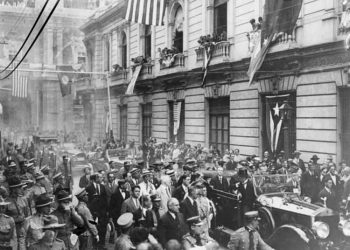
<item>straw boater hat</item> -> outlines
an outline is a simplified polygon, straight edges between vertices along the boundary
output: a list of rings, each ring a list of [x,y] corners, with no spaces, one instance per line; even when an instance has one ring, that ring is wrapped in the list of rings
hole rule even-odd
[[[11,161],[8,166],[9,167],[16,167],[17,166],[15,162],[16,161]]]
[[[40,170],[41,172],[46,170],[50,170],[49,169],[48,165],[45,165],[41,167]]]
[[[83,188],[81,189],[75,193],[75,195],[78,199],[88,194],[85,188]]]
[[[6,206],[10,204],[10,202],[6,202],[3,198],[0,198],[0,206]]]
[[[134,222],[133,218],[133,214],[131,213],[125,213],[123,214],[118,218],[117,223],[121,228],[129,228]]]
[[[151,175],[151,172],[149,170],[145,169],[146,170],[142,171],[142,176],[145,177],[143,176],[147,176]]]
[[[62,173],[60,172],[58,173],[53,176],[53,180],[55,180],[61,177],[62,175]]]
[[[42,174],[38,173],[35,175],[35,180],[37,181],[45,178],[46,177]]]

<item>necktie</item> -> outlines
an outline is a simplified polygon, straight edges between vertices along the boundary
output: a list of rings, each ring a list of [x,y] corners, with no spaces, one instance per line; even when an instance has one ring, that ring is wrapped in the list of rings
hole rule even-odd
[[[100,188],[98,183],[97,186],[97,194],[100,195]]]
[[[222,184],[222,177],[219,178],[220,184]]]
[[[198,246],[202,246],[202,242],[200,236],[196,236],[196,245]]]
[[[247,226],[246,229],[249,233],[249,250],[254,250],[254,230],[249,229]]]

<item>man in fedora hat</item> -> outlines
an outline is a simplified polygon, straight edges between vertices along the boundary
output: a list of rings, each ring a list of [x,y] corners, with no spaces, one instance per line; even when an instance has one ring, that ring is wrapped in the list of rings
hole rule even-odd
[[[253,205],[255,201],[256,198],[253,185],[251,181],[248,177],[248,172],[246,168],[240,168],[238,172],[238,178],[240,182],[238,189],[242,196],[241,197],[241,210],[242,214],[253,209]]]
[[[293,159],[293,163],[299,167],[299,169],[301,169],[303,173],[305,172],[306,168],[303,160],[301,159],[300,158],[301,153],[300,152],[296,150],[293,154],[294,158]]]
[[[76,209],[77,209],[78,214],[83,218],[84,222],[85,229],[79,236],[80,249],[92,250],[96,244],[99,240],[99,237],[97,228],[91,213],[87,205],[88,201],[88,194],[85,189],[86,188],[83,188],[76,193],[76,196],[79,202]]]
[[[45,194],[41,194],[43,195],[38,196],[35,203],[36,209],[36,213],[33,215],[25,219],[24,226],[24,227],[26,234],[26,243],[27,247],[29,247],[38,242],[43,237],[43,233],[42,228],[44,225],[44,219],[50,214],[51,210],[51,205],[53,202],[53,200]]]
[[[60,239],[57,236],[57,231],[63,228],[64,228],[65,224],[60,224],[55,216],[51,216],[47,217],[44,224],[42,228],[43,232],[43,236],[40,240],[40,241],[36,243],[29,247],[29,250],[65,250],[67,249],[64,242]]]
[[[152,173],[148,170],[146,169],[142,171],[142,176],[143,180],[140,184],[139,182],[140,190],[140,194],[141,196],[146,195],[152,195],[156,193],[156,189],[154,185],[150,182],[151,174]]]
[[[13,218],[5,214],[7,208],[10,203],[5,201],[1,197],[0,202],[0,249],[7,250],[17,250],[17,239],[15,223]]]
[[[258,231],[260,218],[258,212],[259,211],[249,211],[244,214],[245,226],[235,231],[233,235],[231,235],[230,240],[227,247],[231,250],[258,250],[256,249],[265,250],[274,250],[270,246],[265,243],[261,237]]]
[[[26,250],[25,239],[25,231],[24,226],[25,218],[30,215],[29,206],[26,200],[23,196],[23,186],[25,185],[18,176],[14,176],[8,179],[8,183],[10,194],[6,201],[10,203],[7,208],[6,214],[14,219],[16,227],[17,240],[18,244],[18,250]]]
[[[78,242],[70,239],[76,238],[72,234],[72,230],[76,227],[84,227],[84,221],[80,215],[76,211],[71,202],[73,196],[64,190],[60,190],[56,195],[56,200],[59,206],[51,213],[58,218],[59,223],[65,224],[64,228],[59,229],[58,232],[57,238],[63,240],[68,250],[78,250],[79,246]]]

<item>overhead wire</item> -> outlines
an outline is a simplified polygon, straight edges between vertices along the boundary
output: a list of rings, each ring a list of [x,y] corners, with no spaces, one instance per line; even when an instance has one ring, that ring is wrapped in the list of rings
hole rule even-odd
[[[1,69],[0,73],[2,73],[8,69],[16,59],[23,48],[26,44],[28,40],[36,26],[40,19],[46,7],[49,2],[49,0],[46,0],[46,1],[39,14],[36,19],[27,36],[19,49],[15,55],[12,59],[10,63],[2,70]]]
[[[10,76],[20,65],[26,57],[32,48],[35,44],[37,40],[41,34],[45,27],[49,21],[54,12],[58,5],[60,1],[61,0],[57,0],[54,6],[50,12],[44,23],[40,29],[36,36],[32,42],[24,55],[18,63],[19,64],[15,65],[13,69],[4,77],[0,78],[0,80],[3,80]]]

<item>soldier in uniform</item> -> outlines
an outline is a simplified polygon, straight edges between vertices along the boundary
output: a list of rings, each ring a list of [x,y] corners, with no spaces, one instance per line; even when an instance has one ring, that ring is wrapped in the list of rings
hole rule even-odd
[[[25,173],[22,176],[26,179],[32,180],[35,181],[34,172],[35,174],[35,168],[33,163],[30,163],[28,162],[24,164]]]
[[[258,231],[260,217],[259,219],[258,211],[249,211],[244,214],[245,220],[246,222],[245,226],[239,229],[232,235],[228,244],[228,248],[231,250],[274,250],[270,246],[265,243],[261,237]]]
[[[126,250],[135,249],[130,239],[130,230],[132,229],[134,222],[132,213],[124,213],[118,218],[117,223],[121,230],[121,234],[116,240],[115,246],[115,250]]]
[[[195,216],[187,219],[187,223],[190,229],[190,232],[189,232],[183,236],[182,245],[183,245],[183,249],[186,250],[194,249],[198,247],[206,247],[202,249],[212,249],[210,250],[218,249],[219,247],[218,243],[213,239],[208,236],[205,232],[204,227],[203,229],[204,222],[200,220],[200,216]]]
[[[58,208],[51,214],[57,216],[59,223],[65,224],[64,228],[58,229],[58,233],[57,238],[63,240],[68,250],[79,250],[79,245],[77,241],[74,242],[70,240],[75,237],[71,237],[74,227],[84,227],[84,222],[81,216],[75,210],[71,203],[72,196],[64,190],[60,190],[56,195],[56,199],[58,203]]]
[[[67,190],[65,182],[65,179],[62,173],[60,172],[56,174],[53,177],[53,184],[54,182],[53,189],[53,194],[56,194],[58,191],[63,190]]]
[[[82,218],[84,220],[84,224],[86,229],[83,233],[79,235],[80,249],[85,250],[93,250],[94,240],[96,244],[99,240],[98,231],[97,229],[91,213],[87,205],[88,199],[88,194],[84,188],[76,193],[76,196],[79,201],[79,202],[76,209],[78,213]]]
[[[25,184],[21,182],[20,178],[18,176],[14,176],[8,179],[8,183],[10,192],[10,194],[7,200],[10,204],[9,204],[7,209],[6,214],[14,219],[16,228],[17,241],[18,245],[18,250],[26,250],[25,241],[25,235],[24,222],[26,217],[29,216],[29,207],[25,197],[23,197],[23,192],[22,188]]]
[[[7,208],[10,203],[6,202],[2,199],[0,201],[0,249],[7,250],[16,250],[17,248],[17,239],[15,223],[13,218],[5,214],[5,212]]]
[[[43,236],[41,240],[37,243],[29,247],[28,250],[65,250],[67,249],[63,241],[57,238],[57,231],[58,229],[62,229],[65,225],[66,224],[59,224],[56,216],[49,216],[42,229],[44,230]]]
[[[45,194],[41,194],[43,195],[38,196],[35,203],[37,212],[33,215],[27,218],[26,219],[24,223],[24,228],[26,235],[26,245],[30,247],[31,246],[39,241],[43,236],[43,232],[42,228],[44,225],[44,221],[50,213],[51,205],[53,203],[52,199]]]
[[[32,191],[34,200],[35,200],[41,195],[46,193],[46,190],[44,186],[45,180],[45,176],[39,173],[38,172],[35,176],[35,180],[36,182],[32,188]]]
[[[44,175],[44,186],[46,190],[46,192],[50,195],[54,194],[53,193],[53,186],[49,178],[49,173],[50,169],[49,169],[48,165],[44,165],[44,166],[40,168],[41,173]]]

